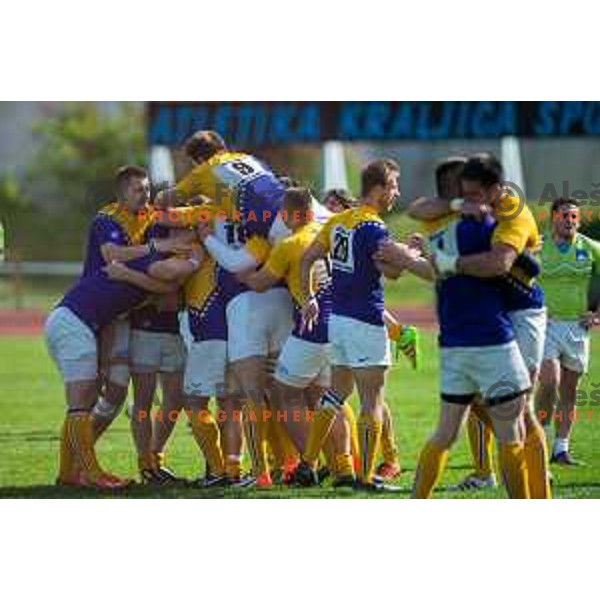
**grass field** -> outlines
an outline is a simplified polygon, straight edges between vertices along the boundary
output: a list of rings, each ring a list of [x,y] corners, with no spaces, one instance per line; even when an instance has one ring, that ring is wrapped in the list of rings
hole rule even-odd
[[[0,407],[2,415],[0,422],[0,497],[50,498],[112,496],[88,491],[74,491],[52,486],[57,464],[58,433],[63,413],[62,386],[58,375],[46,354],[42,339],[34,337],[0,337]],[[399,497],[408,497],[419,449],[434,425],[438,408],[437,385],[438,377],[434,333],[427,333],[423,341],[423,369],[413,373],[402,360],[394,366],[390,375],[387,397],[393,412],[404,472],[398,481],[403,490]],[[587,464],[574,469],[554,468],[556,498],[600,497],[600,408],[582,406],[581,411],[592,410],[592,420],[588,422],[586,412],[575,428],[573,443],[574,454]],[[302,490],[277,487],[269,491],[215,490],[208,492],[187,488],[155,489],[136,486],[120,496],[137,497],[250,497],[273,498],[314,497],[357,497],[350,491],[338,492],[326,486],[316,490]],[[98,453],[104,465],[122,475],[135,476],[135,457],[126,417],[121,415],[99,444]],[[192,478],[200,473],[204,467],[191,436],[183,423],[179,423],[169,449],[169,464],[181,475]],[[457,495],[445,491],[446,486],[455,483],[469,472],[469,459],[464,435],[451,455],[448,469],[436,497],[504,497],[504,491]],[[594,382],[600,383],[600,360],[592,361],[592,370],[580,389],[590,391]]]

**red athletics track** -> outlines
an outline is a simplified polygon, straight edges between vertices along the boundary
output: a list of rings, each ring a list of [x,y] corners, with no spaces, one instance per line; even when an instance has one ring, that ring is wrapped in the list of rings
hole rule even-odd
[[[0,336],[18,335],[23,336],[37,336],[41,335],[45,318],[44,312],[33,310],[0,310]],[[412,306],[414,307],[394,308],[390,310],[401,323],[415,325],[426,330],[430,330],[435,329],[436,325],[435,317],[432,309],[426,307]]]

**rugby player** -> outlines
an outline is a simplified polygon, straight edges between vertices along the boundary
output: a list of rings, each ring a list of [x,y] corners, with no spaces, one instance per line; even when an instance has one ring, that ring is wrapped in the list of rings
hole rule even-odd
[[[332,352],[331,387],[322,396],[312,424],[302,462],[297,469],[296,480],[305,486],[318,484],[316,468],[318,455],[339,412],[356,384],[361,405],[361,413],[357,423],[360,449],[360,470],[356,486],[365,489],[382,489],[382,485],[374,481],[376,456],[379,450],[383,420],[383,395],[386,372],[390,363],[389,339],[384,323],[382,274],[387,277],[397,277],[400,273],[375,261],[372,256],[389,235],[381,216],[390,210],[398,193],[399,166],[392,160],[378,160],[366,166],[361,175],[361,206],[331,217],[304,255],[301,265],[302,296],[306,299],[302,309],[303,327],[311,329],[318,320],[319,304],[311,289],[311,270],[314,263],[330,254],[332,262],[332,306],[328,332]]]
[[[480,218],[489,212],[497,221],[489,251],[459,258],[454,248],[437,252],[438,265],[444,274],[458,273],[487,278],[502,277],[504,284],[503,290],[506,311],[512,323],[515,338],[529,370],[533,386],[536,381],[542,357],[546,317],[542,291],[533,278],[540,270],[530,255],[539,245],[540,238],[536,222],[524,199],[512,197],[502,187],[502,166],[496,158],[488,154],[479,154],[467,160],[456,158],[449,159],[438,173],[438,180],[447,193],[445,198],[421,199],[410,208],[412,218],[421,218],[428,222],[430,230],[456,219],[459,214],[470,215]],[[474,404],[469,419],[469,435],[476,471],[457,487],[462,489],[496,486],[492,463],[492,427],[486,412],[479,404]],[[551,496],[545,435],[535,416],[529,397],[522,417],[525,430],[525,455],[528,469],[531,497],[543,499]]]
[[[544,237],[540,257],[542,270],[539,282],[544,290],[548,312],[548,319],[543,360],[540,376],[540,384],[536,399],[538,414],[542,423],[548,432],[551,421],[556,418],[555,409],[562,410],[556,424],[556,435],[553,445],[551,462],[569,466],[578,464],[571,454],[569,444],[575,414],[578,382],[589,366],[590,339],[589,332],[592,326],[598,324],[598,306],[592,311],[588,310],[588,291],[592,277],[600,271],[600,244],[579,233],[580,213],[578,201],[572,198],[558,198],[552,204],[552,222],[550,234]]]
[[[497,279],[450,274],[446,275],[438,268],[442,278],[437,285],[437,305],[440,328],[439,340],[441,355],[441,408],[437,429],[421,451],[412,495],[417,498],[429,498],[444,470],[449,450],[454,443],[471,405],[479,394],[487,407],[500,447],[500,461],[506,487],[511,498],[530,498],[523,443],[520,439],[519,422],[530,380],[527,368],[515,341],[511,324],[504,308],[501,285]],[[439,254],[451,250],[461,257],[480,254],[490,250],[495,223],[489,216],[483,219],[467,218],[452,222],[432,237],[433,260],[437,268]],[[466,310],[473,298],[478,298],[477,310]],[[445,266],[446,257],[442,254],[441,264]]]
[[[94,276],[111,261],[127,261],[147,256],[153,252],[170,252],[179,248],[185,250],[187,245],[179,240],[156,240],[144,237],[152,222],[152,215],[148,202],[150,198],[150,183],[145,169],[135,165],[127,165],[118,169],[116,176],[117,199],[100,209],[93,221],[89,233],[82,277]],[[94,434],[97,439],[119,413],[126,399],[130,375],[128,366],[129,354],[129,325],[126,318],[116,320],[99,333],[99,340],[101,360],[101,387],[105,390],[92,411]]]
[[[309,422],[306,418],[307,410],[314,408],[309,398],[318,398],[330,385],[330,367],[327,329],[330,311],[330,283],[325,262],[322,270],[328,275],[320,282],[317,273],[313,273],[313,290],[320,306],[318,321],[311,330],[302,330],[301,309],[304,299],[301,292],[300,269],[302,257],[321,229],[321,225],[313,221],[311,209],[313,198],[308,188],[291,187],[286,190],[283,201],[283,217],[292,235],[277,242],[260,270],[238,275],[240,280],[257,292],[263,292],[285,280],[294,302],[294,328],[287,339],[277,362],[274,377],[276,384],[271,400],[272,409],[283,410],[287,417],[285,423],[298,451],[304,451],[307,439]],[[353,444],[356,450],[355,417],[350,405],[345,403],[345,414],[340,414],[324,449],[329,469],[337,477],[333,485],[342,485],[354,480]],[[344,430],[349,427],[350,435],[346,435]],[[289,466],[295,470],[297,464]],[[299,419],[292,414],[297,412]]]
[[[50,314],[45,325],[45,336],[50,354],[56,363],[65,383],[67,411],[61,435],[60,464],[57,482],[64,485],[91,486],[119,490],[129,482],[104,472],[99,465],[94,448],[95,441],[90,413],[97,400],[97,335],[100,330],[147,299],[150,292],[161,294],[175,292],[179,284],[197,267],[200,258],[197,254],[189,259],[166,258],[164,254],[156,253],[124,263],[113,262],[96,273],[81,278],[66,294],[62,300]]]

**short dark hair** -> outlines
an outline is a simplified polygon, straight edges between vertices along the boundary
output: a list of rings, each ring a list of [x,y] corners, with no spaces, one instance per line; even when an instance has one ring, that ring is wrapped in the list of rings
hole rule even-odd
[[[503,167],[499,160],[492,154],[484,153],[480,153],[469,158],[463,168],[461,179],[469,181],[474,181],[480,183],[483,187],[488,188],[503,181]]]
[[[298,211],[306,216],[312,210],[313,197],[309,188],[305,187],[290,187],[285,192],[283,199],[283,205],[292,211]]]
[[[227,149],[226,145],[223,139],[217,132],[209,130],[203,130],[195,133],[187,139],[184,145],[185,152],[188,157],[200,163],[208,160],[216,154]]]
[[[300,182],[297,180],[289,176],[285,175],[282,175],[278,177],[278,178],[280,182],[286,189],[293,187],[300,187]]]
[[[396,161],[389,159],[380,159],[370,163],[361,171],[361,193],[362,197],[366,197],[370,193],[372,189],[378,185],[386,186],[388,175],[392,172],[400,173],[400,167]]]
[[[346,209],[350,208],[356,204],[356,200],[352,197],[349,191],[343,188],[332,188],[325,193],[323,197],[324,201],[333,196],[341,206],[342,206]]]
[[[136,178],[144,179],[148,177],[148,173],[145,168],[135,165],[123,165],[116,171],[115,178],[116,184],[119,194],[121,194],[126,185],[130,182],[131,179]]]
[[[571,205],[579,208],[580,203],[577,199],[569,197],[559,197],[554,200],[552,204],[551,210],[552,214],[556,213],[564,206]]]
[[[460,181],[464,167],[468,159],[465,156],[448,156],[436,166],[435,173],[436,193],[438,197],[449,199],[453,194],[454,188],[460,189]]]

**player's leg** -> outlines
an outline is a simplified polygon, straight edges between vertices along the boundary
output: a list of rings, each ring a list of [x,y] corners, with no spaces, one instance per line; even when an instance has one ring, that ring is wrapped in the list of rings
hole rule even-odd
[[[129,350],[130,330],[128,321],[124,319],[118,319],[102,330],[99,337],[101,371],[105,382],[103,395],[97,401],[92,412],[92,416],[94,436],[96,440],[101,436],[120,413],[126,401],[130,377],[129,366]]]
[[[129,483],[105,472],[101,469],[95,453],[92,423],[90,414],[97,397],[97,345],[93,332],[68,309],[60,306],[50,314],[45,326],[45,337],[49,352],[56,364],[65,383],[65,390],[67,409],[61,432],[58,484],[92,486],[112,489],[120,489]]]
[[[550,427],[553,420],[558,401],[561,378],[561,370],[558,358],[548,357],[543,359],[539,374],[539,383],[535,399],[535,405],[536,413],[548,439],[551,432]]]
[[[466,393],[462,394],[443,394],[438,421],[436,429],[424,446],[420,454],[413,487],[413,498],[424,499],[430,498],[440,479],[445,469],[450,449],[455,442],[468,414],[469,409],[474,397],[474,393]]]
[[[221,444],[220,431],[217,423],[208,410],[208,403],[211,397],[223,394],[225,389],[226,345],[225,340],[207,340],[192,343],[187,354],[184,376],[184,406],[190,422],[192,433],[197,444],[206,459],[207,469],[206,477],[197,482],[202,486],[220,485],[226,482],[224,459]]]
[[[384,399],[383,404],[383,424],[381,440],[381,452],[383,461],[377,468],[376,475],[384,480],[390,480],[399,476],[401,471],[399,460],[399,454],[396,442],[394,424],[391,411],[388,404]]]
[[[387,366],[373,366],[362,368],[353,368],[353,375],[361,405],[361,410],[357,424],[360,453],[360,471],[358,475],[360,483],[367,486],[372,484],[375,471],[375,462],[380,449],[381,437],[384,419],[383,412],[383,407],[385,380]]]
[[[221,417],[217,419],[220,428],[226,475],[229,484],[238,486],[245,482],[250,483],[247,479],[242,477],[242,457],[243,439],[242,416],[243,401],[234,393],[217,398],[217,404]]]
[[[563,417],[558,420],[558,425],[552,453],[552,461],[559,464],[573,466],[577,464],[571,454],[569,446],[570,436],[575,419],[577,388],[581,376],[587,372],[589,364],[589,333],[577,323],[569,323],[564,325],[567,332],[563,338],[563,350],[561,358],[561,370],[559,414]]]

